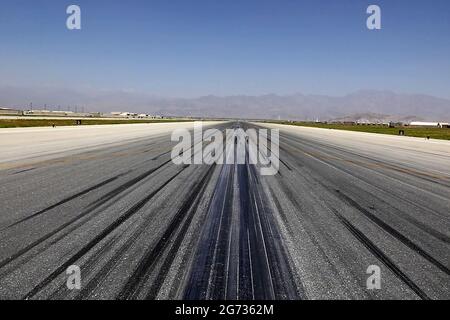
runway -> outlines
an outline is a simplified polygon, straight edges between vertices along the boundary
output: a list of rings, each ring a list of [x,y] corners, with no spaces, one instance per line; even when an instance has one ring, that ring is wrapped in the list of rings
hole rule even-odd
[[[192,124],[147,124],[64,128],[0,129],[0,299],[216,299],[239,300],[259,299],[450,299],[450,143],[446,141],[244,122],[211,122],[203,125],[223,130],[233,127],[280,129],[280,170],[275,176],[262,176],[253,164],[175,165],[171,160],[171,150],[176,143],[170,141],[171,131],[177,128],[191,128]],[[81,267],[82,290],[68,290],[66,269],[72,265]],[[372,264],[381,268],[381,289],[367,290],[368,269]]]

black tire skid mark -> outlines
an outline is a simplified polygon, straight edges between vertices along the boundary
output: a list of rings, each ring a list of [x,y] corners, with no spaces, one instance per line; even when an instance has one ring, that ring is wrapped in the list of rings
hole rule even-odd
[[[36,167],[31,167],[33,168],[24,169],[11,173],[11,175],[15,175],[28,172],[34,170],[38,168]]]
[[[82,266],[82,270],[83,274],[86,274],[90,272],[94,263],[99,261],[102,256],[106,251],[111,249],[117,240],[119,236],[115,235],[114,235],[104,243],[98,252],[97,251],[90,261],[92,263],[88,266],[84,265]],[[59,286],[57,289],[46,297],[47,300],[59,300],[64,299],[67,295],[68,290],[66,286]],[[85,285],[83,284],[82,290],[84,289]]]
[[[152,273],[162,255],[171,243],[172,244],[157,277],[157,282],[152,284],[146,295],[146,299],[154,299],[156,296],[169,270],[169,267],[175,257],[175,254],[181,243],[192,220],[192,216],[196,213],[196,210],[200,202],[201,197],[212,175],[215,166],[211,165],[201,180],[195,186],[188,195],[182,206],[177,212],[173,218],[158,242],[153,246],[149,247],[133,273],[118,295],[118,299],[123,300],[134,299],[141,294],[141,288],[145,285],[147,280]],[[173,242],[171,240],[176,233],[176,236]]]
[[[315,142],[313,145],[312,143],[291,135],[284,135],[285,139],[293,141],[297,143],[306,145],[313,148],[319,148],[321,152],[327,152],[322,150],[326,148],[335,150],[339,152],[343,152],[364,159],[382,166],[387,169],[389,169],[396,173],[405,174],[410,175],[428,182],[442,186],[446,187],[450,187],[450,184],[441,182],[431,178],[425,173],[416,172],[412,171],[405,172],[403,168],[397,165],[384,162],[380,160],[371,158],[371,157],[360,154],[347,149],[341,148],[331,145]],[[448,178],[442,178],[441,181],[448,181]],[[364,166],[365,168],[370,169],[370,168]],[[358,164],[361,166],[363,164]]]
[[[164,162],[153,168],[144,172],[136,177],[117,187],[88,205],[86,208],[88,210],[94,210],[118,195],[129,189],[155,172],[171,162],[171,158],[170,160]]]
[[[400,279],[423,300],[430,300],[426,293],[422,290],[405,274],[371,241],[358,229],[354,226],[346,219],[336,210],[334,208],[330,208],[335,215],[344,226],[376,257],[388,268]]]
[[[4,267],[11,262],[15,260],[50,238],[55,235],[64,230],[65,232],[58,236],[53,241],[36,253],[37,254],[44,250],[51,245],[60,240],[77,228],[81,225],[87,222],[87,220],[79,221],[90,214],[100,207],[100,206],[108,201],[104,201],[100,204],[96,204],[95,206],[90,206],[75,217],[28,245],[20,250],[9,257],[0,262],[0,269]],[[119,193],[124,191],[161,168],[166,164],[170,162],[164,162],[163,164],[149,170],[143,174],[138,177],[139,179],[135,178],[131,180],[133,183],[129,181],[115,189],[116,191],[120,189],[120,192],[116,192],[115,195],[118,195]],[[3,271],[0,274],[0,276],[4,276],[7,272],[8,273],[17,268],[16,267],[11,270]],[[29,257],[25,262],[32,258],[33,257]],[[127,189],[122,187],[127,186]],[[186,168],[184,166],[183,170]],[[68,229],[66,228],[72,226]]]
[[[270,207],[264,200],[268,198],[263,192],[259,183],[255,178],[257,175],[255,166],[251,166],[247,163],[247,172],[249,172],[248,189],[250,192],[250,202],[253,207],[250,211],[253,213],[254,227],[259,226],[260,243],[264,243],[264,248],[267,259],[267,265],[269,269],[270,279],[273,290],[273,295],[269,299],[280,299],[284,300],[301,299],[305,298],[302,288],[297,288],[295,284],[295,277],[294,272],[291,268],[288,256],[283,244],[284,241],[278,228],[278,223],[275,218],[274,213]]]
[[[264,196],[257,192],[260,182],[257,176],[254,166],[249,166],[247,157],[247,165],[236,165],[239,189],[240,211],[239,224],[238,263],[238,268],[227,267],[232,270],[240,270],[237,278],[227,274],[226,258],[223,253],[230,252],[230,246],[234,247],[232,240],[227,244],[231,231],[231,212],[223,212],[211,207],[193,264],[195,266],[186,287],[184,298],[189,300],[208,299],[287,299],[297,299],[301,296],[294,284],[292,272],[274,220],[270,220],[273,214],[263,202]],[[216,203],[220,206],[233,198],[231,192],[222,192],[224,182],[229,186],[235,170],[229,170],[230,178],[219,180],[212,203]],[[218,250],[220,246],[225,247]]]
[[[420,228],[429,233],[438,239],[447,243],[450,243],[450,238],[447,236],[435,230],[432,230],[428,228],[420,222],[410,217],[402,216],[402,217],[415,225]],[[370,183],[370,181],[363,176],[357,176],[353,174],[350,170],[337,166],[330,161],[326,159],[320,159],[329,165],[350,175],[369,184],[381,192],[386,194],[386,191],[379,187]],[[408,199],[402,197],[401,200],[412,206],[413,206],[423,211],[426,211],[435,216],[443,218],[448,218],[444,217],[440,213],[432,209],[416,203]],[[374,172],[377,174],[385,176],[397,181],[402,181],[397,178],[386,174],[380,171],[377,171],[372,168],[355,163],[353,164]],[[370,158],[359,155],[355,153],[350,153],[356,156],[364,157],[365,159],[370,160]],[[302,142],[297,144],[303,143],[309,147],[313,147],[303,141]],[[377,198],[378,201],[386,202],[384,200]],[[302,150],[298,147],[292,147],[300,150]],[[341,151],[346,152],[345,149]]]
[[[34,218],[51,210],[57,207],[75,199],[84,195],[90,192],[100,188],[116,180],[120,177],[124,175],[125,174],[121,174],[105,180],[93,186],[79,192],[60,201],[54,204],[31,215],[21,219],[6,227],[5,229],[7,229],[16,225]]]
[[[85,285],[83,287],[79,294],[76,297],[76,299],[84,299],[88,298],[97,287],[107,278],[109,274],[119,262],[121,257],[136,241],[140,234],[147,228],[150,223],[152,223],[152,219],[148,218],[144,223],[140,225],[138,229],[122,246],[109,260],[93,278]],[[183,205],[186,205],[190,198],[197,195],[191,192],[188,195],[186,200]],[[185,225],[189,226],[190,220],[185,220]],[[169,242],[169,239],[165,239],[163,240]],[[168,257],[172,256],[169,253]],[[201,189],[200,195],[203,191]],[[92,263],[90,261],[89,265]]]
[[[202,229],[194,260],[186,286],[183,299],[192,300],[208,299],[208,289],[210,289],[210,277],[213,276],[217,281],[223,284],[217,287],[213,282],[212,295],[217,296],[223,296],[222,290],[224,289],[225,255],[226,249],[218,246],[219,243],[223,245],[228,237],[231,219],[232,191],[232,184],[234,169],[234,165],[222,165],[220,175],[215,187],[213,196],[208,207],[205,224]],[[212,264],[220,264],[220,270],[212,270]]]
[[[63,273],[66,269],[84,255],[95,246],[120,226],[130,218],[143,207],[156,195],[163,189],[172,181],[182,172],[184,171],[184,168],[176,173],[158,188],[152,192],[129,209],[118,219],[112,223],[98,235],[76,253],[73,255],[64,263],[43,280],[28,293],[24,297],[24,299],[30,299],[49,283],[56,278],[59,274]]]
[[[331,187],[318,179],[311,176],[316,182],[336,195],[349,205],[354,207],[372,221],[388,233],[417,253],[448,275],[450,275],[450,269],[434,258],[418,245],[377,217],[371,212],[360,205],[354,200],[345,194],[339,189]],[[450,239],[446,236],[435,230],[433,230],[414,219],[406,217],[400,212],[401,217],[426,233],[445,243],[449,243]],[[346,170],[339,168],[339,169],[348,174],[353,176],[352,173]],[[377,201],[385,203],[385,201],[377,197],[376,196]],[[330,162],[324,161],[328,164],[334,167]]]
[[[402,234],[393,228],[369,211],[361,206],[354,200],[350,197],[338,190],[335,190],[335,194],[345,202],[355,208],[362,213],[369,219],[382,229],[392,236],[417,253],[427,260],[432,264],[438,268],[443,272],[448,275],[450,275],[450,269],[434,258],[419,246]]]
[[[392,236],[419,254],[446,274],[449,268],[447,268],[424,251],[410,240],[372,214],[372,213],[361,206],[355,201],[337,189],[329,186],[315,177],[311,177],[314,181],[337,196],[343,201],[356,209],[363,214],[378,226]],[[344,226],[376,257],[384,264],[401,280],[422,299],[430,299],[423,290],[422,290],[405,274],[372,242],[360,231],[355,227],[335,209],[327,205],[327,206]],[[283,190],[287,192],[287,186],[284,186]]]
[[[405,274],[401,270],[370,240],[359,230],[355,227],[346,219],[334,208],[328,205],[327,204],[327,208],[337,217],[339,222],[361,243],[365,246],[367,250],[379,260],[390,269],[393,273],[422,299],[429,299],[427,295]],[[282,185],[283,190],[287,193],[286,186]],[[296,207],[300,207],[298,203],[294,203]],[[329,261],[330,265],[333,265],[331,261]]]

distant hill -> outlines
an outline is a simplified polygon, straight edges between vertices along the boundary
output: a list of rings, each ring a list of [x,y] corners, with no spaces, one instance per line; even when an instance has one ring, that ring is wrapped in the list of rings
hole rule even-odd
[[[450,100],[421,94],[400,94],[389,91],[363,90],[343,96],[307,95],[300,94],[286,95],[280,95],[272,94],[257,96],[238,95],[221,97],[212,95],[189,99],[185,98],[163,98],[149,94],[130,91],[100,91],[84,92],[67,89],[34,89],[7,87],[0,87],[0,105],[11,107],[26,106],[32,101],[37,108],[46,105],[50,108],[56,108],[59,104],[63,110],[68,106],[72,107],[85,108],[85,110],[106,112],[115,111],[127,111],[179,116],[219,117],[263,119],[324,120],[336,119],[346,117],[375,117],[387,118],[397,121],[401,119],[444,121],[450,122]]]

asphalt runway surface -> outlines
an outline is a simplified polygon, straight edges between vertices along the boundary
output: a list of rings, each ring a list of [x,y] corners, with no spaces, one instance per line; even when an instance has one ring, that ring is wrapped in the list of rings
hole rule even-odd
[[[280,129],[280,170],[275,176],[261,176],[257,166],[249,164],[175,165],[171,160],[171,150],[176,143],[169,140],[174,128],[189,128],[192,124],[155,124],[33,129],[4,129],[0,134],[0,299],[361,299],[450,299],[450,142],[332,130],[263,124],[267,127]],[[81,290],[68,290],[66,270],[73,265],[81,267]],[[381,289],[367,290],[368,268],[374,265],[380,268]],[[204,123],[220,130],[235,127],[249,128],[263,125],[242,122]]]

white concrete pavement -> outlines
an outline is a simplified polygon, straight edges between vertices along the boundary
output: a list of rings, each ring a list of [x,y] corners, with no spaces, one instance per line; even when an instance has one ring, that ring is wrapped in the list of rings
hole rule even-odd
[[[116,144],[122,144],[128,141],[143,139],[169,133],[175,129],[184,128],[193,129],[193,122],[168,123],[130,124],[99,125],[58,127],[54,128],[48,127],[16,128],[0,129],[0,164],[14,161],[18,161],[30,159],[38,157],[42,160],[47,160],[56,157],[64,156],[77,151],[88,151],[89,149],[104,146],[112,146]],[[218,122],[204,122],[205,126]]]

